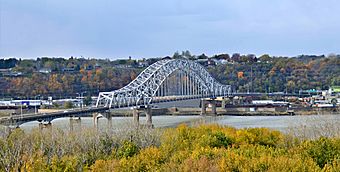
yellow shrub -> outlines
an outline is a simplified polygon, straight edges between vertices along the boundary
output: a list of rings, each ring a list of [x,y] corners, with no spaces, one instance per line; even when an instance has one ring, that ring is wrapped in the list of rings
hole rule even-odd
[[[92,171],[95,172],[103,172],[118,171],[118,165],[119,165],[117,161],[118,160],[97,160],[91,167]]]
[[[213,160],[208,160],[210,159],[204,156],[203,156],[198,159],[192,159],[190,158],[184,161],[184,162],[179,169],[179,171],[188,172],[208,172],[206,171],[212,172],[216,171],[217,172],[218,170]]]
[[[150,147],[148,148],[142,149],[139,154],[130,158],[124,158],[120,160],[120,161],[119,171],[151,171],[149,170],[156,171],[160,171],[161,166],[163,162],[163,157],[159,149],[155,147]]]
[[[241,153],[234,150],[228,150],[225,157],[220,158],[218,165],[219,171],[274,171],[272,172],[279,171],[315,171],[319,170],[319,169],[315,162],[310,158],[304,158],[299,155],[293,155],[295,156],[287,155],[283,155],[273,156],[269,153],[265,154],[262,152],[260,156],[253,154],[248,154],[244,152]]]
[[[324,172],[339,172],[340,170],[340,159],[336,159],[336,158],[331,162],[333,163],[330,163],[326,164],[322,170]]]
[[[257,144],[261,145],[278,147],[279,146],[283,146],[284,142],[284,137],[279,131],[275,131],[265,128],[251,128],[249,129],[241,129],[236,132],[236,141],[240,144]]]
[[[192,151],[191,158],[196,159],[200,159],[201,157],[205,157],[209,159],[213,159],[217,157],[222,154],[225,149],[221,148],[217,148],[203,147],[197,147],[196,149]]]

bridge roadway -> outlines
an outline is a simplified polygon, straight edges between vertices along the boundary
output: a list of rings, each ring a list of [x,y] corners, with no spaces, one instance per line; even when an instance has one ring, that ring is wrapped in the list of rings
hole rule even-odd
[[[55,112],[49,113],[27,114],[21,115],[14,115],[10,117],[6,117],[0,118],[0,125],[11,126],[18,126],[24,123],[33,121],[37,121],[41,122],[44,121],[49,122],[57,118],[69,117],[76,116],[84,116],[92,113],[101,112],[106,112],[110,110],[110,108],[108,107],[88,107],[90,108],[74,109],[69,109],[62,111]],[[159,97],[155,97],[155,101],[153,103],[157,104],[157,103],[174,101],[178,101],[192,99],[197,99],[204,98],[204,96],[194,95],[190,95],[192,96],[173,96]],[[260,96],[264,95],[271,96],[300,96],[304,97],[309,95],[290,94],[280,93],[233,93],[228,96]],[[123,106],[115,107],[111,107],[115,109],[117,108],[121,108],[132,107],[128,105],[121,105]]]
[[[70,109],[62,111],[55,112],[49,113],[26,114],[22,115],[14,115],[10,117],[6,117],[0,118],[0,123],[1,125],[10,126],[18,126],[24,123],[33,121],[37,121],[41,122],[43,121],[50,122],[54,119],[58,118],[67,117],[77,116],[81,116],[92,113],[100,112],[104,112],[110,109],[107,107],[89,107],[91,108],[74,109]]]
[[[79,109],[67,109],[63,111],[60,111],[48,113],[27,114],[19,115],[14,115],[10,117],[6,117],[0,118],[0,125],[11,126],[18,126],[24,123],[33,121],[46,122],[50,122],[56,118],[71,117],[75,116],[79,117],[80,116],[84,116],[92,113],[101,112],[106,112],[110,110],[111,109],[117,109],[121,108],[134,107],[132,106],[127,104],[119,106],[110,108],[108,107],[91,107]],[[194,96],[190,95],[192,96],[173,96],[159,97],[155,97],[155,102],[153,103],[159,103],[163,102],[176,101],[198,98],[203,97],[198,95]],[[143,104],[142,104],[138,106],[143,106]]]

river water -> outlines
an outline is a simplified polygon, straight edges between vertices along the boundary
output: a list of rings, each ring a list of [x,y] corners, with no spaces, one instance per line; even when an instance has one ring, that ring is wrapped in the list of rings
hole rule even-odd
[[[189,125],[208,124],[216,124],[234,127],[237,128],[257,128],[264,127],[282,131],[285,132],[292,127],[307,126],[311,127],[316,126],[323,125],[327,123],[331,123],[333,125],[340,125],[340,114],[336,115],[320,115],[298,116],[218,116],[214,117],[210,116],[155,116],[151,119],[155,128],[164,127],[174,127],[180,124],[184,123]],[[132,117],[112,117],[112,128],[119,128],[134,124]],[[57,127],[61,129],[69,129],[70,125],[70,118],[60,118],[52,121],[53,127]],[[94,126],[92,117],[83,117],[80,124],[74,124],[74,126],[79,127],[92,127]],[[21,125],[20,128],[27,130],[38,127],[39,123],[37,122],[29,122]],[[108,126],[108,120],[104,118],[99,118],[98,128],[102,129],[106,129]],[[140,123],[145,125],[146,121],[145,117],[140,117]],[[338,127],[335,129],[339,129]]]
[[[234,127],[237,128],[256,128],[263,127],[288,132],[292,128],[303,128],[311,130],[317,129],[322,131],[324,130],[335,131],[336,133],[340,133],[340,114],[335,115],[319,115],[297,116],[215,116],[217,117],[206,116],[152,116],[152,122],[155,128],[175,127],[180,124],[184,123],[188,125],[209,124],[216,124]],[[155,105],[160,108],[179,107],[188,107],[195,108],[199,107],[200,100],[184,100],[172,102],[159,103]],[[132,117],[112,117],[112,128],[123,128],[130,125],[133,125],[133,121]],[[60,118],[52,121],[52,126],[65,130],[70,129],[70,118]],[[81,117],[81,124],[74,124],[74,127],[82,128],[85,127],[92,127],[94,126],[92,117]],[[25,130],[30,130],[39,126],[39,122],[29,122],[22,125],[19,127]],[[98,128],[104,130],[108,128],[108,120],[102,117],[99,121]],[[140,117],[140,123],[145,125],[146,121],[145,117]]]

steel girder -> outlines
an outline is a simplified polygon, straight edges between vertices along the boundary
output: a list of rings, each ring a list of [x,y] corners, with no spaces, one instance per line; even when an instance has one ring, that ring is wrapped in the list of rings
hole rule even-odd
[[[223,85],[216,81],[208,72],[204,67],[199,64],[189,60],[181,59],[174,59],[170,60],[164,60],[158,61],[154,63],[148,67],[137,76],[134,80],[124,87],[120,89],[110,92],[100,92],[97,101],[96,106],[103,106],[113,108],[128,107],[142,105],[146,105],[151,104],[154,97],[156,93],[165,80],[174,72],[177,70],[181,70],[185,72],[196,82],[200,85],[201,92],[201,97],[209,97],[224,96],[230,93],[231,89],[230,85]]]

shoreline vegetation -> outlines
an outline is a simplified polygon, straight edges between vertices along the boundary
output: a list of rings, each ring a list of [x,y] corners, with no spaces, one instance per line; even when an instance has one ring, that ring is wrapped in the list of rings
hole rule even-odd
[[[104,131],[98,131],[92,128],[84,128],[79,130],[67,131],[60,129],[45,130],[34,129],[29,132],[20,129],[16,129],[11,132],[0,132],[0,171],[340,171],[340,122],[325,118],[317,124],[311,125],[311,119],[302,122],[296,127],[285,133],[265,128],[249,128],[239,129],[213,124],[197,123],[193,125],[183,124],[173,128],[142,128],[131,125]]]

